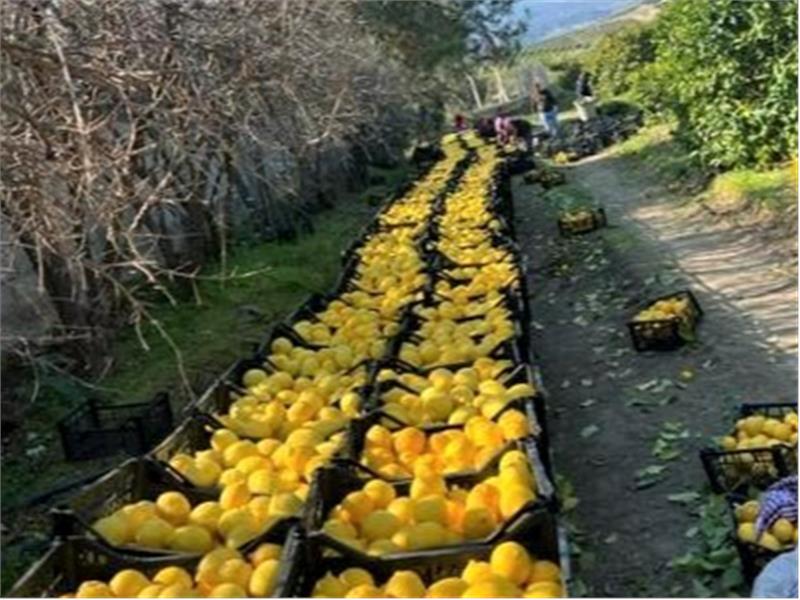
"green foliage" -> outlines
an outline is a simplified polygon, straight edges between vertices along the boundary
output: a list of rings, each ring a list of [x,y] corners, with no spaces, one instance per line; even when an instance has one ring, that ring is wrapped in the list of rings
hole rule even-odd
[[[693,509],[699,518],[699,524],[688,529],[685,536],[693,545],[688,552],[672,561],[670,566],[683,575],[691,578],[693,594],[699,597],[707,597],[714,596],[727,597],[748,596],[741,573],[741,568],[736,550],[732,542],[732,532],[733,522],[724,498],[720,496],[707,495],[701,504]]]
[[[695,151],[703,163],[715,167],[762,165],[788,158],[796,146],[797,98],[797,1],[791,0],[784,2],[719,0],[715,2],[696,2],[692,0],[677,0],[667,5],[658,23],[657,71],[650,74],[660,83],[651,92],[666,97],[667,108],[678,120],[678,136]]]
[[[359,8],[369,28],[409,67],[427,74],[439,66],[451,66],[468,58],[496,60],[507,58],[518,49],[518,37],[525,29],[521,21],[510,18],[515,0],[469,0],[448,3],[425,0],[413,2],[398,2],[391,0],[379,0],[359,3]]]
[[[588,62],[603,94],[629,94],[649,110],[676,121],[676,137],[705,168],[760,167],[784,160],[792,155],[797,143],[797,0],[773,2],[767,0],[698,2],[694,0],[675,0],[666,4],[655,25],[625,29],[598,42]]]
[[[796,200],[796,191],[793,184],[792,166],[786,166],[779,169],[764,171],[749,170],[745,169],[732,171],[722,174],[715,178],[710,188],[709,192],[713,200],[725,203],[738,204],[745,203],[764,207],[774,210],[780,210],[792,206]]]
[[[592,74],[598,92],[605,97],[621,95],[630,92],[637,82],[639,70],[655,59],[654,28],[650,25],[637,24],[628,27],[599,39],[585,59],[586,67]]]

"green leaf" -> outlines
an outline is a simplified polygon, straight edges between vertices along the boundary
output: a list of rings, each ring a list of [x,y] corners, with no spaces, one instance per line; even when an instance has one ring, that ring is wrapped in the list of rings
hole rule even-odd
[[[582,438],[587,439],[593,436],[599,431],[599,427],[593,424],[583,428],[580,433]]]
[[[696,501],[700,498],[700,494],[696,492],[692,491],[687,491],[681,493],[671,494],[667,496],[668,501],[681,504],[688,504]]]

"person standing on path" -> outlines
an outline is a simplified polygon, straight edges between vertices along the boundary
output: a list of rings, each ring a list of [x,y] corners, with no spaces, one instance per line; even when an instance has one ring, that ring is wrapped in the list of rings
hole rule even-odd
[[[596,116],[594,92],[591,82],[591,76],[587,71],[582,71],[579,75],[576,82],[576,96],[575,105],[580,118],[583,122],[587,122],[591,119]]]
[[[558,136],[557,105],[555,98],[550,90],[542,85],[538,82],[535,82],[533,90],[532,97],[534,105],[539,115],[546,132],[552,137]]]

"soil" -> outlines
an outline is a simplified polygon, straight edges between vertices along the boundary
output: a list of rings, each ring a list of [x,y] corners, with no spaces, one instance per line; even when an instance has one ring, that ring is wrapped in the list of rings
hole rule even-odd
[[[698,202],[661,187],[636,168],[635,159],[617,157],[610,151],[565,168],[569,189],[579,188],[607,210],[609,227],[579,237],[559,238],[556,223],[558,208],[551,195],[518,181],[515,187],[516,230],[528,263],[534,353],[549,393],[548,416],[555,469],[573,486],[579,503],[569,517],[582,530],[580,559],[574,565],[590,596],[639,596],[694,595],[687,577],[668,568],[670,560],[688,551],[685,530],[698,523],[684,505],[666,499],[668,495],[703,489],[706,482],[697,451],[730,428],[738,406],[744,402],[795,402],[797,389],[797,283],[791,264],[793,247],[784,240],[777,241],[756,226],[747,228],[711,218]],[[635,353],[625,323],[650,298],[686,288],[692,289],[705,313],[695,342],[673,352]],[[654,454],[654,444],[666,426],[679,434],[660,458]],[[637,478],[637,472],[650,466],[665,467],[660,473]]]

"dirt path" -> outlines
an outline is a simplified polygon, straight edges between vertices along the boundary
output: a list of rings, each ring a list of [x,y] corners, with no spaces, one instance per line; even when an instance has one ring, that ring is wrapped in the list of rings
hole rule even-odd
[[[779,268],[770,247],[759,245],[758,236],[716,225],[632,169],[630,164],[607,153],[569,168],[567,191],[587,193],[606,207],[612,227],[580,238],[559,239],[555,224],[557,206],[537,187],[516,187],[517,233],[528,259],[535,349],[551,398],[550,416],[556,469],[572,483],[579,501],[573,517],[581,529],[579,572],[591,595],[610,596],[694,595],[688,577],[669,568],[669,561],[687,551],[686,530],[698,523],[686,506],[667,496],[702,489],[705,479],[696,451],[725,429],[741,402],[796,401],[796,282]],[[705,312],[697,343],[673,353],[637,354],[632,350],[624,323],[640,303],[654,296],[687,287],[695,292]]]

